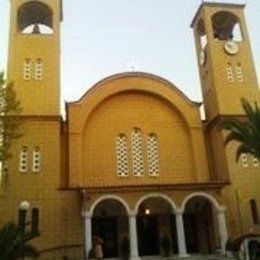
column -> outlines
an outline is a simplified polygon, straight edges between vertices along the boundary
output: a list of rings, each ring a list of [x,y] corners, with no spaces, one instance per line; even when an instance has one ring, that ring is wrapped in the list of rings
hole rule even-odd
[[[87,212],[83,212],[84,224],[84,244],[85,256],[88,257],[88,254],[90,250],[92,247],[92,240],[91,219],[91,215],[90,213],[86,211]]]
[[[140,259],[138,254],[138,250],[137,233],[136,216],[134,212],[132,211],[129,215],[129,226],[130,244],[130,259],[132,260],[136,260]]]
[[[225,255],[226,251],[226,243],[228,239],[228,235],[227,230],[225,216],[225,207],[222,207],[218,209],[217,215],[219,231],[220,240],[221,248],[221,254],[224,255]]]
[[[183,220],[182,211],[177,211],[175,215],[176,219],[177,237],[178,241],[179,257],[186,257],[188,256],[186,246],[185,235],[184,231],[184,227]]]

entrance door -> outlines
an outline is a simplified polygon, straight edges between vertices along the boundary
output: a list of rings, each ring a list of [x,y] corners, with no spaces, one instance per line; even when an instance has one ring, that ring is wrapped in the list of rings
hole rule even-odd
[[[118,255],[118,247],[117,240],[118,242],[117,229],[117,222],[116,218],[112,217],[108,217],[106,218],[94,218],[92,224],[93,229],[92,234],[93,236],[97,236],[103,239],[103,250],[104,256],[105,258],[112,257],[117,257]]]
[[[146,215],[144,216],[139,216],[137,219],[138,232],[138,236],[139,252],[140,256],[153,255],[159,255],[159,242],[158,225],[157,216],[155,215]]]
[[[188,253],[198,253],[199,251],[199,246],[197,232],[197,228],[195,216],[194,214],[184,214],[184,221],[185,231],[185,235],[187,250]]]

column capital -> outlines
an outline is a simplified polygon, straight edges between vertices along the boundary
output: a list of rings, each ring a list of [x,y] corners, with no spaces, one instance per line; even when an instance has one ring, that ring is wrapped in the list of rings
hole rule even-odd
[[[224,206],[220,206],[217,210],[217,214],[225,213],[226,211],[226,207]]]
[[[179,209],[176,209],[174,213],[177,215],[183,215],[184,212],[183,211],[181,208],[177,208]]]
[[[130,210],[128,216],[129,217],[136,217],[137,214],[136,213],[134,210]]]
[[[82,213],[81,213],[83,218],[90,219],[92,218],[92,216],[90,212],[88,211],[82,211]]]

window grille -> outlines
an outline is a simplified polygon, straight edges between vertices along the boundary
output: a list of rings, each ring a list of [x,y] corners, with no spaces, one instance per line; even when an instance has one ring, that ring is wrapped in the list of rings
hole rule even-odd
[[[23,79],[26,80],[30,80],[32,75],[31,74],[32,67],[32,63],[30,59],[25,59],[24,63],[23,72]]]
[[[41,59],[37,59],[35,65],[35,79],[38,80],[42,80],[43,76],[43,64]]]
[[[144,157],[143,146],[142,133],[140,129],[136,128],[132,130],[132,156],[133,170],[133,174],[136,176],[140,176],[144,175]]]
[[[21,151],[20,154],[20,158],[19,171],[22,172],[27,172],[28,168],[28,148],[25,146],[24,146]]]
[[[119,134],[116,139],[116,146],[117,164],[117,172],[118,176],[128,176],[129,174],[128,155],[127,143],[127,139],[125,135],[123,134]]]
[[[33,158],[32,171],[36,173],[39,172],[40,172],[40,168],[41,160],[40,151],[39,147],[35,147],[33,151]]]
[[[226,74],[228,82],[233,83],[234,81],[234,76],[232,67],[231,63],[228,63],[226,67]]]
[[[158,142],[156,134],[151,134],[148,136],[147,145],[147,157],[148,161],[149,175],[154,176],[160,175],[159,174],[159,167],[158,148]]]

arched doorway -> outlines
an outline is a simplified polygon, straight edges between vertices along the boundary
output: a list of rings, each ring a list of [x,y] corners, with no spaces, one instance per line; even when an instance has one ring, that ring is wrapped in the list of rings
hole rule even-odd
[[[209,199],[209,196],[194,195],[187,199],[183,206],[184,206],[184,212],[183,216],[185,235],[186,241],[187,253],[192,254],[196,253],[209,254],[215,252],[217,247],[220,247],[220,242],[218,238],[218,224],[216,202],[215,200]]]
[[[164,254],[163,243],[169,243],[170,251],[169,249],[170,254],[174,253],[178,253],[177,244],[177,234],[175,221],[175,217],[172,205],[168,201],[161,197],[149,197],[145,199],[139,204],[137,212],[137,227],[138,245],[139,255],[142,256],[157,255]]]
[[[97,237],[101,238],[103,241],[103,248],[104,258],[117,257],[121,255],[122,247],[122,243],[129,242],[129,230],[128,215],[126,210],[122,203],[117,200],[111,198],[103,200],[96,205],[93,212],[92,219],[92,238]]]

